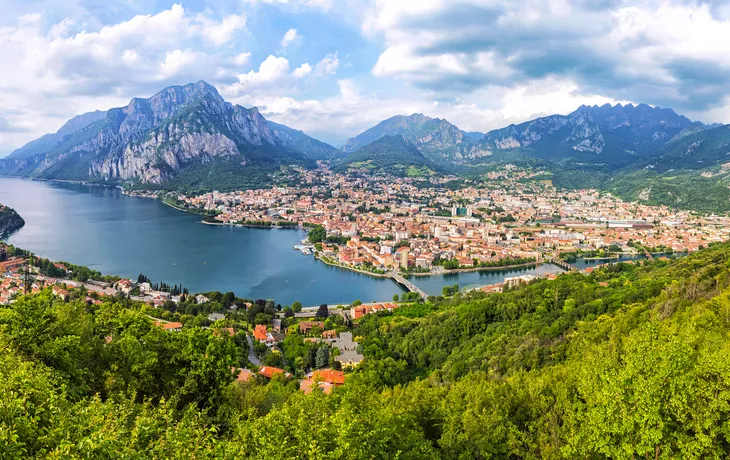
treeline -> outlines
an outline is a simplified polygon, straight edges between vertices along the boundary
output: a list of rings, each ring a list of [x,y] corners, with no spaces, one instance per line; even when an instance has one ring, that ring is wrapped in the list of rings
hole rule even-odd
[[[328,396],[316,391],[306,396],[284,378],[235,384],[231,368],[245,361],[246,348],[235,337],[191,327],[180,333],[165,333],[137,311],[136,304],[121,299],[96,306],[54,299],[48,291],[0,308],[0,457],[5,458],[348,458],[725,458],[730,450],[730,306],[730,244],[721,244],[677,260],[612,265],[589,274],[569,273],[552,280],[540,280],[495,295],[473,292],[423,304],[402,305],[392,313],[382,312],[361,317],[354,331],[366,360],[348,376],[346,384]],[[284,347],[284,358],[314,369],[325,363],[320,347],[293,340]],[[264,301],[259,314],[269,314],[275,306]]]

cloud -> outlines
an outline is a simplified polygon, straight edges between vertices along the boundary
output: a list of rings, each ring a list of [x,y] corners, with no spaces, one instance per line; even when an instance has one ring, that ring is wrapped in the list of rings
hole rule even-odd
[[[281,46],[284,48],[288,47],[289,45],[298,41],[301,37],[298,35],[297,30],[292,28],[287,31],[283,37],[281,41]]]
[[[209,19],[204,16],[199,15],[197,19],[200,24],[202,37],[211,44],[216,46],[220,46],[228,43],[236,32],[245,28],[246,24],[246,19],[245,15],[232,15],[225,17],[222,21],[218,22]]]
[[[304,63],[294,71],[292,75],[297,78],[301,78],[311,73],[312,71],[312,66],[307,63]]]
[[[271,100],[271,98],[298,92],[310,82],[335,74],[339,66],[339,60],[336,52],[327,55],[313,66],[308,63],[304,63],[292,71],[289,60],[285,57],[270,55],[260,64],[258,69],[237,75],[235,83],[223,85],[221,91],[224,96],[230,98],[233,102],[244,105],[260,105],[261,100]]]
[[[184,68],[193,66],[198,60],[199,54],[188,49],[184,50],[177,49],[166,53],[164,61],[160,65],[160,72],[158,76],[161,79],[165,79],[180,73]]]
[[[401,78],[427,90],[440,93],[441,97],[458,97],[492,84],[503,85],[523,84],[537,79],[554,78],[570,80],[587,92],[601,94],[617,99],[630,99],[694,110],[711,107],[730,91],[730,21],[717,15],[727,13],[727,9],[712,7],[706,3],[659,0],[640,0],[635,2],[562,0],[512,0],[505,2],[482,0],[405,0],[399,1],[375,0],[362,25],[365,36],[383,38],[386,45],[372,69],[373,75],[382,78]]]
[[[245,74],[238,75],[239,85],[243,88],[249,88],[268,83],[275,82],[288,75],[290,67],[289,62],[286,58],[269,55],[260,65],[258,71],[253,70]]]
[[[575,83],[565,80],[549,78],[511,87],[491,85],[472,92],[468,101],[461,99],[454,99],[446,102],[426,97],[422,93],[412,89],[404,88],[396,92],[398,96],[363,94],[353,79],[341,79],[337,81],[339,93],[335,96],[320,100],[312,99],[301,100],[291,97],[260,97],[257,104],[266,117],[336,144],[371,127],[384,119],[397,115],[420,113],[436,118],[444,118],[464,130],[485,132],[530,119],[555,113],[566,114],[583,105],[625,102],[594,94],[582,93]]]
[[[240,53],[234,56],[231,60],[234,65],[239,66],[243,66],[247,64],[250,60],[251,56],[251,52],[243,52],[245,53]]]
[[[323,76],[324,75],[331,75],[335,74],[340,64],[338,53],[331,53],[326,56],[320,61],[315,65],[314,70],[315,75]]]
[[[290,8],[299,9],[299,8],[308,7],[316,8],[327,11],[332,7],[333,0],[243,0],[243,2],[252,5],[264,4],[279,5],[284,5]]]
[[[22,126],[35,136],[57,129],[70,117],[87,110],[102,109],[125,104],[131,97],[149,95],[170,84],[206,79],[232,81],[234,75],[225,69],[231,65],[231,58],[218,50],[232,40],[237,32],[245,29],[245,15],[229,15],[216,19],[209,14],[190,14],[178,3],[168,9],[152,14],[138,15],[118,23],[87,30],[88,23],[78,23],[72,18],[65,18],[45,29],[45,18],[39,14],[23,15],[11,25],[0,27],[0,61],[4,62],[3,77],[0,86],[0,116],[7,120],[0,128],[0,145],[19,145],[30,139],[11,127]],[[233,59],[233,64],[243,65],[245,52]]]

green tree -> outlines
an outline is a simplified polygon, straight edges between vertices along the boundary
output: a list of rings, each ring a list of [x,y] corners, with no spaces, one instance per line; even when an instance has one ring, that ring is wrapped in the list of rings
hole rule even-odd
[[[329,347],[323,346],[318,349],[316,353],[315,364],[317,368],[323,368],[329,366]]]
[[[329,309],[327,305],[328,304],[323,304],[321,305],[320,305],[316,313],[315,317],[317,318],[324,319],[328,317],[329,315]]]

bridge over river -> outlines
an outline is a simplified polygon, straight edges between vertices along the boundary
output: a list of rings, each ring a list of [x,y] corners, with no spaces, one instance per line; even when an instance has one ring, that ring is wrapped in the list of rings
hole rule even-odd
[[[425,300],[428,296],[428,294],[414,284],[398,273],[394,271],[390,271],[388,275],[397,282],[406,288],[411,292],[417,293]]]

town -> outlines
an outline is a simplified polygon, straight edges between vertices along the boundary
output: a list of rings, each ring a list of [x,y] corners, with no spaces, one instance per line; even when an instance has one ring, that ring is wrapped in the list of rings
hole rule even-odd
[[[380,276],[397,271],[406,275],[439,274],[455,270],[473,270],[512,267],[552,260],[570,260],[575,257],[614,258],[619,254],[686,253],[728,239],[730,218],[628,202],[595,190],[566,191],[555,189],[543,171],[530,171],[506,165],[477,183],[448,177],[439,179],[395,178],[388,176],[332,173],[323,163],[316,171],[297,170],[300,185],[225,193],[215,192],[194,196],[175,194],[174,203],[182,209],[209,215],[204,222],[225,225],[270,226],[288,228],[305,227],[310,229],[309,238],[298,248],[306,254],[312,252],[323,262]]]

